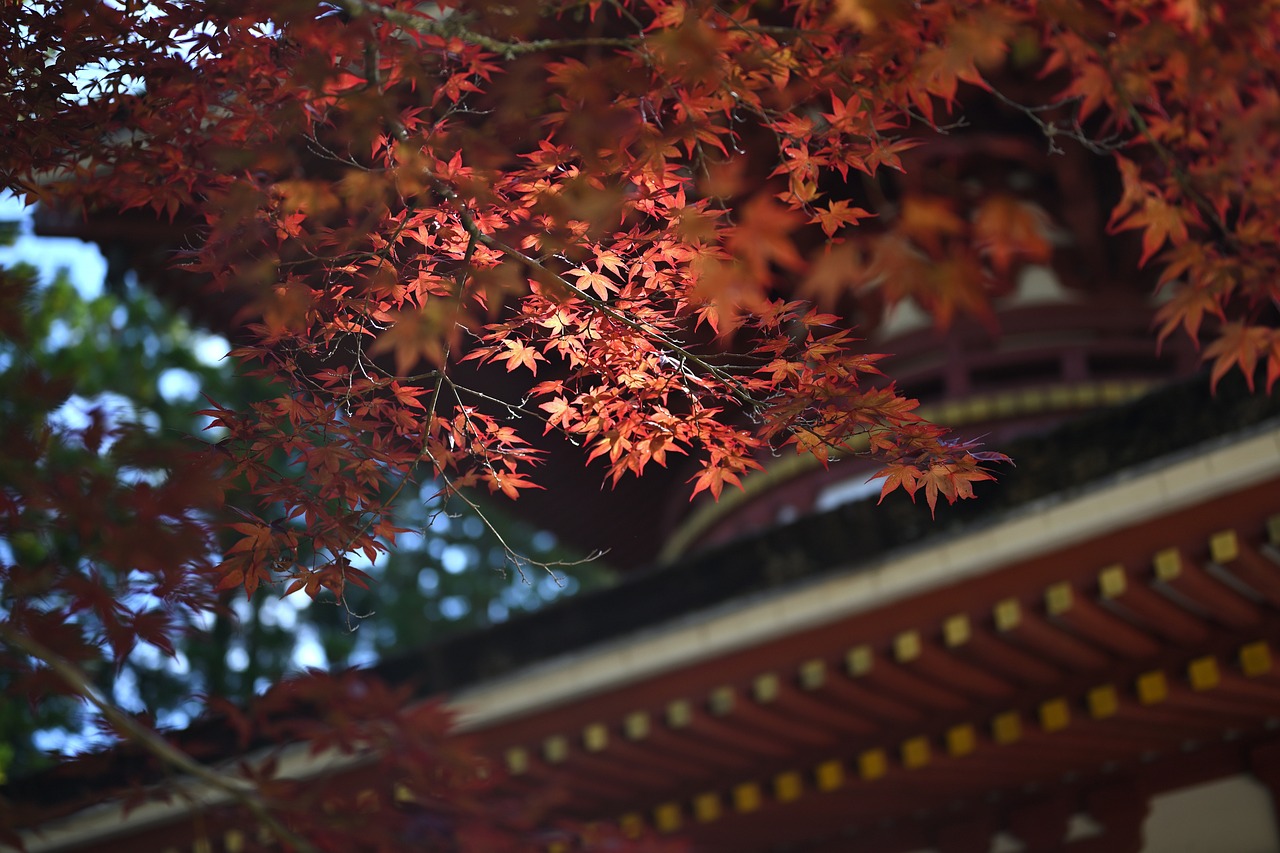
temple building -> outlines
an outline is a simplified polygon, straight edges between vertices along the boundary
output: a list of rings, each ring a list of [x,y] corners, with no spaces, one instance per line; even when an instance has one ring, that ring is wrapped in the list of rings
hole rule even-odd
[[[1134,246],[1104,239],[1106,204],[1087,186],[1091,168],[1022,143],[999,147],[975,136],[921,147],[907,174],[962,188],[996,174],[1029,199],[1057,199],[1053,264],[1022,266],[994,303],[999,333],[963,317],[941,331],[908,301],[867,323],[869,346],[895,355],[884,367],[939,420],[1013,458],[974,500],[930,511],[896,494],[877,506],[873,464],[854,455],[824,468],[804,457],[780,456],[718,503],[687,500],[686,470],[599,490],[600,472],[567,455],[553,455],[555,499],[527,501],[528,517],[585,549],[604,547],[628,573],[618,586],[381,663],[378,672],[428,698],[445,694],[459,713],[459,727],[506,767],[511,792],[564,789],[563,817],[611,824],[638,838],[680,837],[704,853],[1208,853],[1276,853],[1280,843],[1280,401],[1230,376],[1211,394],[1193,345],[1171,338],[1158,353],[1152,337],[1150,281],[1132,276]],[[197,827],[189,805],[175,802],[122,812],[111,803],[41,811],[43,835],[29,835],[29,851],[241,850],[240,829]],[[590,495],[566,512],[564,494]],[[330,772],[297,758],[297,772]]]

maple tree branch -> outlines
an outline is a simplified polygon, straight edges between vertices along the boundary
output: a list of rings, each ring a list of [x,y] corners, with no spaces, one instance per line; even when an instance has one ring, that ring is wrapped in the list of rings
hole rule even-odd
[[[80,668],[42,643],[15,630],[9,625],[0,623],[0,639],[47,666],[79,696],[92,705],[119,731],[170,766],[221,791],[246,808],[281,840],[303,853],[319,853],[318,848],[283,824],[263,802],[252,783],[231,778],[200,763],[176,748],[152,729],[140,723],[129,714],[102,695]]]
[[[542,261],[512,246],[481,228],[467,203],[450,184],[424,166],[423,174],[429,184],[453,209],[469,238],[465,257],[457,275],[459,301],[471,255],[478,244],[518,261],[541,273],[545,280],[584,302],[600,314],[632,330],[679,359],[681,364],[692,364],[717,381],[727,394],[743,406],[749,417],[758,418],[767,410],[767,402],[754,395],[741,379],[690,350],[665,333],[630,316],[605,300],[589,294]],[[435,25],[430,21],[381,7],[370,7],[365,0],[343,0],[356,15],[366,12],[380,15],[392,23],[422,32],[417,25]],[[488,49],[519,47],[523,52],[554,46],[559,47],[614,43],[636,44],[644,39],[604,40],[592,38],[567,42],[500,43]],[[375,46],[370,42],[365,49],[366,78],[370,88],[380,92],[382,84]],[[792,424],[792,429],[817,439],[817,443],[839,451],[844,442],[835,443],[810,423],[800,420]],[[402,144],[411,145],[412,140],[404,124],[394,114],[384,113],[384,119],[393,136]],[[428,416],[432,416],[446,379],[446,369],[443,365],[437,377]],[[393,492],[392,499],[400,493],[410,477],[407,471]],[[456,492],[442,470],[436,472]],[[444,359],[447,363],[449,350],[446,346]],[[471,505],[486,523],[478,508]],[[687,376],[696,378],[690,370]]]
[[[1165,167],[1170,171],[1178,185],[1196,207],[1204,213],[1219,231],[1221,236],[1225,241],[1238,248],[1238,242],[1212,202],[1193,184],[1190,176],[1167,147],[1155,138],[1145,118],[1131,101],[1117,89],[1121,103],[1132,120],[1144,140],[1156,153]]]
[[[587,36],[575,38],[548,38],[525,41],[507,41],[477,32],[466,25],[461,16],[455,14],[442,20],[437,20],[362,0],[340,0],[341,7],[354,17],[369,15],[418,34],[458,39],[496,53],[507,59],[535,53],[586,47],[607,47],[634,48],[647,42],[647,36]],[[716,9],[729,21],[732,29],[755,34],[800,37],[825,34],[820,31],[793,27],[757,24],[749,25],[738,23],[727,11]]]
[[[750,393],[738,378],[687,349],[661,332],[625,315],[606,302],[584,291],[537,259],[482,231],[454,191],[429,172],[427,176],[442,195],[453,204],[463,226],[470,236],[484,245],[527,264],[545,275],[553,282],[606,316],[622,324],[664,347],[674,354],[696,365],[721,382],[733,397],[738,400],[749,410],[757,413],[765,408],[765,403]],[[816,438],[819,444],[843,452],[843,442],[832,442],[811,424],[799,421],[791,428]]]
[[[424,35],[459,39],[511,59],[533,53],[583,47],[633,47],[643,42],[644,37],[587,37],[567,39],[541,39],[529,41],[506,41],[479,33],[469,28],[459,16],[451,16],[441,21],[360,0],[340,0],[341,7],[355,18],[367,15],[380,18],[404,29]]]
[[[547,266],[541,261],[484,232],[456,191],[427,169],[423,170],[435,191],[451,204],[469,238],[467,250],[460,276],[465,276],[465,269],[477,243],[516,259],[541,272],[556,284],[608,317],[660,344],[671,352],[702,368],[705,372],[719,380],[739,402],[753,410],[760,410],[762,403],[751,395],[737,378],[720,368],[711,364],[659,331],[627,316],[604,301],[590,295]],[[410,144],[411,140],[403,124],[393,116],[386,114],[385,118],[394,136],[403,144]],[[379,86],[380,81],[375,60],[366,72],[372,85]],[[443,376],[437,378],[436,391],[437,396],[443,380]],[[370,64],[366,53],[366,67]]]
[[[1218,230],[1225,241],[1238,249],[1239,243],[1213,204],[1193,183],[1190,175],[1182,166],[1169,148],[1155,137],[1146,119],[1122,86],[1116,70],[1108,60],[1108,53],[1102,45],[1092,42],[1087,42],[1099,59],[1115,94],[1119,105],[1133,122],[1140,136],[1154,151],[1161,162],[1172,175],[1178,186],[1186,195],[1193,205],[1204,213]]]
[[[663,346],[672,353],[696,365],[722,383],[732,396],[750,410],[759,412],[764,405],[733,375],[705,360],[662,333],[628,316],[582,290],[537,259],[484,232],[454,189],[429,171],[424,169],[427,178],[435,190],[452,205],[469,237],[466,253],[458,275],[459,301],[467,266],[477,243],[514,258],[540,271],[565,290],[581,299],[599,312]],[[388,21],[404,26],[420,23],[431,23],[411,15],[382,7],[371,8],[364,0],[343,0],[353,15],[361,14],[361,10],[384,15]],[[374,45],[368,44],[365,53],[366,77],[371,87],[380,90],[382,84]],[[411,142],[405,126],[394,115],[386,114],[385,118],[392,133],[403,145]],[[444,381],[444,366],[436,380],[429,417],[433,411]],[[407,481],[407,474],[395,490],[393,497],[398,494]],[[445,362],[449,356],[446,348]]]
[[[464,393],[505,408],[513,418],[528,415],[548,425],[551,429],[555,429],[562,437],[575,447],[581,446],[581,441],[564,427],[557,424],[552,424],[550,418],[541,412],[527,407],[528,399],[518,404],[509,402],[469,387],[457,384],[450,379],[447,382],[456,394]]]
[[[480,230],[473,218],[464,209],[459,211],[464,228],[486,246],[518,260],[537,270],[557,285],[605,316],[633,330],[660,345],[674,354],[696,365],[725,385],[731,394],[742,403],[752,409],[760,408],[761,402],[750,394],[738,379],[723,369],[710,363],[658,330],[651,328],[619,311],[608,303],[584,291],[539,260]]]
[[[430,430],[442,389],[446,381],[447,365],[452,345],[446,342],[440,368],[420,376],[435,379],[415,465],[407,465],[389,496],[381,502],[383,507],[389,509],[403,491],[412,477],[417,465],[431,458],[429,448]],[[368,85],[379,92],[382,84],[376,45],[370,42],[365,45],[364,61]],[[455,278],[458,301],[455,313],[455,321],[461,306],[461,296],[469,266],[476,247],[476,239],[471,236]],[[377,514],[372,514],[352,536],[347,545],[348,550],[353,547],[356,540],[367,533],[374,523]],[[408,137],[402,124],[392,116],[387,116],[387,120],[396,136],[403,141]],[[343,589],[339,599],[348,617],[361,618],[351,612],[345,596],[346,571],[343,567]],[[441,467],[432,460],[436,473],[443,475]]]
[[[429,449],[430,427],[444,385],[447,381],[451,389],[455,387],[453,382],[447,378],[447,366],[451,345],[446,341],[441,367],[419,377],[435,379],[417,458],[417,464],[432,458]],[[465,283],[466,273],[477,243],[474,238],[469,240],[463,260],[456,277],[459,294],[458,301],[458,311],[461,305],[461,290]],[[416,466],[412,465],[407,467],[389,496],[382,501],[382,506],[389,509],[403,491],[412,477]],[[353,535],[346,548],[348,552],[354,545],[355,540],[364,535],[373,525],[376,515],[371,515]],[[348,617],[363,618],[373,613],[362,615],[352,613],[346,602],[345,591],[346,571],[343,567],[343,593],[339,598]],[[443,476],[442,468],[431,459],[437,474]],[[487,526],[488,520],[481,518]]]
[[[539,568],[547,572],[558,587],[562,586],[563,578],[555,573],[555,568],[570,568],[591,563],[608,553],[608,550],[596,550],[582,558],[575,560],[540,561],[521,554],[512,548],[480,507],[460,489],[456,488],[448,476],[441,472],[440,477],[445,483],[451,496],[456,496],[467,505],[496,539],[503,550],[506,558],[512,564],[522,581],[529,584],[524,569],[530,566]]]
[[[1074,96],[1043,104],[1025,104],[1007,96],[994,86],[989,85],[987,89],[997,100],[1020,112],[1037,126],[1048,142],[1048,150],[1050,154],[1063,154],[1063,149],[1056,143],[1059,138],[1070,139],[1095,155],[1104,155],[1112,153],[1122,148],[1119,135],[1096,139],[1087,135],[1076,119],[1070,127],[1062,123],[1045,119],[1042,114],[1060,109],[1069,104],[1080,100],[1082,96]]]

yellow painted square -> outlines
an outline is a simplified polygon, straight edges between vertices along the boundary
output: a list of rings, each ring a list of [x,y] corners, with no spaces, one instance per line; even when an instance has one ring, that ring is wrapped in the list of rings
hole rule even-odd
[[[1020,739],[1022,731],[1020,715],[1015,711],[1000,713],[994,717],[992,723],[992,732],[995,742],[1001,744],[1010,744]]]
[[[894,641],[894,656],[900,662],[909,662],[920,657],[922,650],[922,641],[918,631],[907,631],[898,635]]]
[[[1219,564],[1224,564],[1235,560],[1239,555],[1238,539],[1234,530],[1224,530],[1212,535],[1210,539],[1210,554],[1213,561]]]
[[[1097,719],[1102,719],[1113,715],[1117,712],[1119,702],[1117,692],[1113,685],[1101,685],[1090,690],[1087,695],[1087,703],[1091,716]]]
[[[799,671],[799,681],[804,690],[816,690],[823,686],[826,676],[826,663],[821,659],[813,659],[802,664]]]
[[[692,707],[690,702],[686,700],[675,700],[668,704],[666,711],[666,718],[668,726],[673,729],[678,729],[686,727],[692,722]]]
[[[1099,589],[1104,598],[1116,598],[1125,593],[1127,586],[1127,579],[1124,567],[1117,564],[1103,569],[1099,574]]]
[[[964,417],[965,422],[985,421],[992,417],[994,410],[993,403],[989,397],[973,397],[968,400]]]
[[[1064,582],[1051,585],[1045,592],[1045,605],[1047,611],[1052,617],[1066,612],[1073,606],[1074,600],[1073,588],[1069,584]]]
[[[944,641],[947,646],[953,648],[963,645],[971,639],[972,633],[971,624],[967,614],[957,614],[946,619],[943,625],[943,631]]]
[[[1248,676],[1253,677],[1269,672],[1272,666],[1271,653],[1268,645],[1263,640],[1243,646],[1239,652],[1239,658],[1242,671]]]
[[[750,813],[759,809],[762,801],[762,796],[759,786],[754,783],[744,783],[736,786],[733,790],[734,809],[741,813]]]
[[[947,402],[934,407],[933,415],[927,416],[930,421],[941,424],[950,425],[954,425],[958,424],[962,414],[961,406],[955,402]]]
[[[864,675],[871,671],[873,664],[873,652],[869,645],[860,645],[850,650],[846,657],[846,664],[849,674],[856,677]]]
[[[1019,401],[1015,396],[1006,393],[995,396],[992,402],[994,412],[997,417],[1010,417],[1017,414],[1019,410]]]
[[[1054,732],[1066,728],[1070,721],[1070,710],[1065,698],[1057,698],[1044,702],[1040,707],[1040,720],[1042,728],[1047,732]]]
[[[1205,656],[1191,661],[1188,667],[1188,679],[1193,689],[1197,691],[1202,691],[1211,689],[1220,683],[1220,673],[1216,659],[1212,656]]]
[[[677,831],[683,823],[681,810],[679,804],[674,802],[670,802],[657,806],[654,811],[655,826],[660,832],[669,833]]]
[[[1139,676],[1136,683],[1136,688],[1139,700],[1144,705],[1158,704],[1166,699],[1168,695],[1168,685],[1166,677],[1162,671],[1156,670]]]
[[[1120,383],[1114,382],[1108,382],[1099,387],[1103,403],[1112,404],[1122,402],[1128,398],[1128,391],[1127,387]]]
[[[638,710],[627,715],[624,720],[624,733],[627,739],[635,741],[646,739],[650,731],[650,719],[648,714]]]
[[[556,735],[547,738],[544,742],[543,747],[544,758],[549,763],[560,763],[567,759],[568,751],[568,741],[564,736]]]
[[[1074,386],[1072,395],[1074,404],[1080,407],[1092,407],[1098,405],[1100,401],[1101,393],[1096,384],[1081,384]]]
[[[882,749],[874,749],[862,753],[859,757],[859,775],[866,780],[873,780],[886,775],[888,762],[886,755]]]
[[[780,802],[790,802],[799,798],[803,791],[803,783],[799,772],[789,771],[778,775],[774,778],[773,785],[775,798]]]
[[[1169,548],[1160,551],[1154,556],[1153,563],[1156,576],[1161,581],[1170,581],[1177,578],[1181,574],[1182,568],[1181,554],[1177,548]]]
[[[508,772],[512,775],[520,775],[528,771],[529,763],[529,757],[526,749],[518,747],[509,748],[505,753],[505,761]]]
[[[631,839],[639,838],[643,834],[644,828],[644,821],[642,816],[638,813],[629,813],[622,816],[619,820],[619,827],[624,837]]]
[[[1044,389],[1034,388],[1027,388],[1018,393],[1019,405],[1022,412],[1040,412],[1045,408],[1046,400],[1046,394]]]
[[[816,782],[818,789],[825,792],[839,789],[844,783],[844,765],[838,760],[830,760],[818,765],[815,774]]]
[[[946,734],[947,752],[954,757],[960,757],[972,753],[976,747],[976,732],[972,725],[966,724],[951,727]]]
[[[1009,598],[998,602],[994,609],[994,619],[997,629],[1002,632],[1010,630],[1019,624],[1021,617],[1020,603],[1015,599]]]
[[[714,690],[710,696],[708,706],[711,713],[716,716],[726,716],[733,710],[735,699],[733,688],[729,686],[723,686]]]
[[[780,680],[776,673],[766,673],[756,678],[753,683],[753,696],[756,702],[763,704],[771,703],[777,699],[780,691]]]
[[[713,792],[708,792],[698,795],[693,802],[693,809],[696,820],[702,823],[707,823],[717,819],[722,815],[722,810],[719,795]]]
[[[598,752],[602,751],[606,748],[608,741],[608,731],[605,725],[601,723],[595,723],[586,727],[583,732],[583,744],[587,751],[592,752]]]
[[[903,743],[901,749],[902,760],[905,767],[913,769],[926,765],[930,759],[930,747],[927,739],[921,736],[907,740]]]

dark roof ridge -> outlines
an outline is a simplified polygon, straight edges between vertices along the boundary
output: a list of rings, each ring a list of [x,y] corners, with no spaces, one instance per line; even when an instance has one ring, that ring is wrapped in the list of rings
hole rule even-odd
[[[1250,392],[1242,378],[1229,376],[1211,396],[1206,376],[1162,387],[1131,403],[1091,412],[1040,435],[1020,438],[999,449],[1013,457],[1015,467],[1000,466],[998,482],[977,484],[978,500],[939,506],[936,519],[930,519],[928,509],[896,494],[879,505],[867,498],[661,565],[631,573],[615,586],[577,596],[507,622],[462,634],[386,659],[373,667],[373,672],[395,683],[412,683],[420,696],[451,692],[590,645],[611,641],[727,603],[817,577],[952,533],[996,523],[1036,502],[1066,500],[1085,489],[1138,474],[1172,455],[1224,436],[1240,437],[1264,429],[1267,423],[1280,417],[1280,395]],[[1107,435],[1124,435],[1121,446],[1100,439]]]

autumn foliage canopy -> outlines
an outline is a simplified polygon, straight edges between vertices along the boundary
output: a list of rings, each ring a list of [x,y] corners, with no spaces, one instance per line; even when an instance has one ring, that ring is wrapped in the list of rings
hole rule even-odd
[[[219,3],[48,0],[7,9],[0,121],[10,135],[0,162],[6,184],[32,201],[98,218],[145,213],[184,231],[171,256],[175,276],[236,307],[238,362],[275,382],[276,396],[240,410],[209,402],[219,442],[182,461],[137,458],[131,466],[168,471],[167,480],[128,484],[43,461],[40,477],[13,477],[0,494],[5,539],[28,527],[99,540],[88,563],[4,565],[6,637],[20,632],[75,663],[126,655],[139,638],[168,649],[173,610],[205,608],[217,590],[271,587],[337,595],[366,579],[352,557],[377,555],[397,534],[386,508],[409,481],[436,482],[446,493],[518,496],[539,487],[542,435],[560,433],[611,483],[674,463],[692,466],[688,492],[718,496],[772,452],[867,453],[881,464],[885,491],[923,492],[929,505],[969,497],[994,460],[920,418],[844,318],[863,300],[916,301],[944,325],[960,313],[983,317],[1023,264],[1049,263],[1063,228],[1054,211],[1008,188],[977,188],[966,198],[884,189],[923,144],[974,132],[991,116],[1029,130],[1047,151],[1084,151],[1118,175],[1108,230],[1138,236],[1141,268],[1157,275],[1162,301],[1151,346],[1173,334],[1197,340],[1216,380],[1235,368],[1271,388],[1280,376],[1280,252],[1280,6],[1186,0],[900,2],[896,0],[784,0],[756,3],[667,0],[515,0],[493,3],[356,0]],[[116,426],[98,421],[78,438],[88,449],[145,455],[146,442],[107,441]],[[251,495],[253,510],[219,511],[230,492]],[[111,532],[144,522],[157,528],[142,541]],[[40,461],[49,439],[30,432],[20,437]]]

